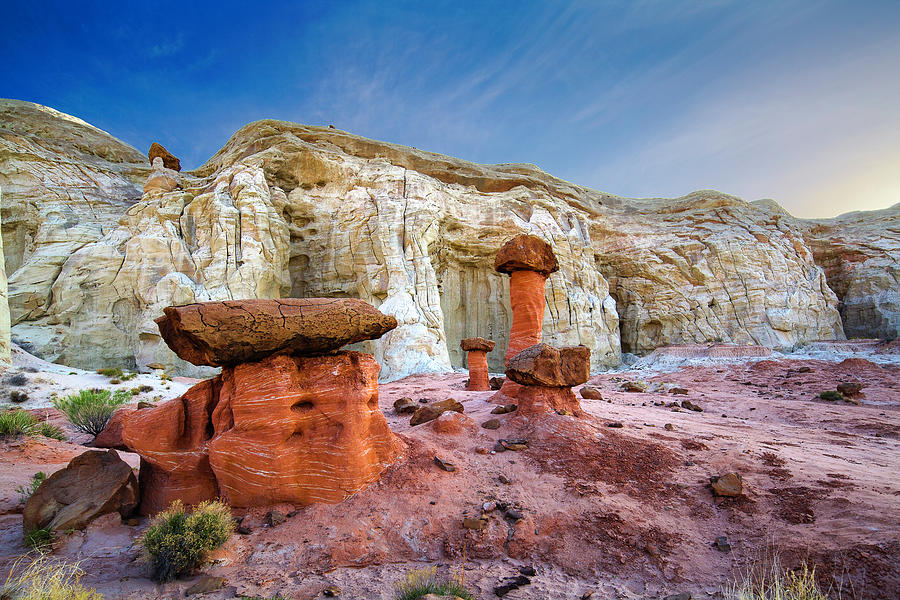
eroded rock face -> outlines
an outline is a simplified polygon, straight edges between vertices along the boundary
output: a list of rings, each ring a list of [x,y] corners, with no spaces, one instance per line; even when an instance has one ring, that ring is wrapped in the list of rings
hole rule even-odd
[[[42,483],[26,503],[23,514],[23,531],[29,532],[37,528],[50,527],[56,531],[85,528],[90,521],[105,514],[117,512],[124,518],[130,515],[137,506],[139,498],[138,483],[130,466],[118,456],[115,450],[102,451],[88,451],[72,459],[65,468],[53,474]]]
[[[586,382],[590,376],[589,368],[590,362],[590,350],[583,346],[556,348],[545,343],[541,343],[526,349],[514,356],[508,361],[506,373],[508,378],[521,385],[552,387],[573,387]]]
[[[352,343],[378,338],[397,326],[396,318],[385,315],[367,303],[354,299],[309,298],[273,300],[256,299],[198,303],[164,308],[164,316],[156,320],[163,338],[181,359],[196,365],[218,366],[257,361],[270,355],[285,352],[295,355],[323,354]]]
[[[183,397],[131,414],[125,422],[123,438],[128,446],[142,456],[141,482],[142,496],[141,511],[146,514],[156,513],[177,497],[189,505],[220,496],[238,508],[286,502],[303,505],[315,502],[339,502],[374,481],[400,454],[404,445],[391,433],[378,405],[378,365],[370,355],[350,351],[315,357],[273,356],[257,362],[225,367],[221,375],[192,387]]]

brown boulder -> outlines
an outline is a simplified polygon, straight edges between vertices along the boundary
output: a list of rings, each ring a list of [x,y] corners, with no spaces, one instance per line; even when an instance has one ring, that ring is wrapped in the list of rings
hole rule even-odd
[[[860,382],[844,382],[837,385],[836,390],[848,398],[860,397],[863,386]]]
[[[586,399],[603,400],[602,391],[595,386],[589,385],[585,385],[581,388],[580,393],[582,398]]]
[[[474,337],[472,338],[468,338],[461,340],[460,345],[461,349],[465,351],[472,351],[491,352],[495,347],[495,342],[481,337]]]
[[[710,482],[714,495],[722,497],[737,497],[743,495],[743,486],[742,475],[735,473],[729,473],[725,475],[712,478]]]
[[[192,387],[184,396],[132,415],[125,422],[124,440],[142,457],[142,512],[153,513],[162,509],[176,497],[189,504],[221,496],[233,506],[244,507],[288,503],[304,505],[316,502],[339,502],[377,479],[402,451],[403,444],[391,433],[378,404],[378,365],[370,355],[353,352],[340,352],[329,356],[305,357],[277,355],[258,362],[225,367],[221,375]],[[148,482],[144,482],[145,464]]]
[[[72,459],[66,467],[47,478],[27,501],[23,512],[23,530],[28,533],[34,529],[48,527],[60,531],[85,528],[93,519],[117,511],[123,518],[129,516],[137,506],[139,497],[138,483],[130,466],[119,457],[115,450],[102,451],[88,451]]]
[[[334,351],[347,344],[380,337],[397,326],[396,318],[383,314],[368,303],[355,299],[311,298],[301,299],[290,298],[274,300],[258,299],[206,302],[164,308],[165,316],[156,319],[163,339],[180,358],[196,365],[222,366],[258,361],[274,354],[317,355]]]
[[[541,343],[527,348],[508,361],[506,373],[509,379],[521,385],[529,386],[562,387],[571,387],[586,382],[590,375],[590,349],[584,346],[564,347],[558,349],[548,344]]]
[[[464,408],[461,403],[451,398],[442,401],[426,405],[418,409],[413,415],[410,421],[410,426],[415,426],[436,419],[442,414],[447,411],[464,412]]]
[[[551,246],[547,242],[536,236],[527,234],[521,234],[514,237],[501,247],[495,259],[495,270],[502,273],[510,273],[523,270],[537,272],[547,276],[559,270],[559,265]]]
[[[181,170],[180,160],[165,149],[160,143],[153,142],[148,152],[148,157],[151,165],[156,157],[162,158],[163,164],[167,169],[171,169],[177,171]]]

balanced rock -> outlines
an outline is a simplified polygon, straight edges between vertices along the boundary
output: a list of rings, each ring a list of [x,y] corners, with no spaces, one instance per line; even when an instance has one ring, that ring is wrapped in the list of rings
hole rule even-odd
[[[102,451],[88,451],[72,459],[66,467],[47,478],[27,501],[23,513],[23,531],[29,532],[37,528],[50,527],[55,530],[84,529],[92,520],[109,513],[117,512],[124,518],[128,517],[138,505],[139,496],[138,483],[130,466],[119,457],[115,450]]]
[[[461,349],[467,352],[467,359],[469,374],[469,381],[465,389],[472,391],[487,391],[491,389],[490,386],[487,359],[487,353],[492,351],[495,346],[495,342],[478,337],[463,339],[460,344]]]
[[[177,171],[165,168],[161,158],[155,158],[152,163],[152,170],[145,183],[143,188],[144,194],[156,193],[160,194],[164,194],[178,190],[182,187],[181,177]]]
[[[586,382],[590,375],[590,351],[586,346],[563,347],[558,349],[542,342],[524,350],[510,359],[507,364],[507,377],[520,385],[554,387],[572,387]]]
[[[177,171],[181,170],[180,160],[169,152],[160,143],[153,142],[148,152],[148,157],[151,164],[153,163],[155,158],[161,158],[165,168]]]
[[[450,398],[442,401],[426,405],[418,409],[411,418],[410,425],[415,426],[436,419],[442,414],[447,411],[464,412],[464,408],[462,404],[454,399]]]
[[[528,234],[521,234],[514,237],[502,246],[495,259],[495,271],[511,274],[516,271],[532,271],[542,274],[546,277],[559,270],[558,262],[552,248],[547,242],[536,236]]]
[[[130,448],[141,455],[142,512],[149,515],[163,509],[175,498],[191,504],[221,496],[233,506],[244,507],[287,503],[306,505],[315,502],[337,503],[372,483],[400,454],[404,445],[390,431],[378,404],[378,364],[371,355],[347,351],[325,356],[297,356],[275,355],[258,362],[225,367],[219,376],[191,387],[183,396],[150,409],[134,412],[125,422],[123,437]]]
[[[395,317],[385,315],[366,302],[354,299],[312,298],[286,298],[277,300],[257,299],[196,303],[180,306],[171,306],[164,309],[165,316],[155,319],[162,337],[179,357],[195,365],[223,366],[257,361],[276,353],[299,355],[324,354],[348,344],[379,337],[398,326]]]

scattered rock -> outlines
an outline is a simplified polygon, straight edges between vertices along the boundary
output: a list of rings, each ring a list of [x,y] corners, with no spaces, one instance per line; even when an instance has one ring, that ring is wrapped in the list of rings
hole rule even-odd
[[[528,577],[532,577],[536,576],[536,571],[533,566],[523,566],[518,568],[520,574]]]
[[[670,423],[666,423],[664,426],[664,429],[668,431],[672,431],[675,429],[674,425]]]
[[[811,367],[807,366],[804,366],[797,369],[798,374],[799,373],[808,373],[812,371]]]
[[[477,454],[481,455],[485,455],[489,454],[490,450],[489,448],[485,447],[477,447],[475,451]]]
[[[743,486],[742,475],[735,473],[729,473],[725,475],[711,478],[710,481],[714,495],[722,497],[737,497],[743,494]]]
[[[503,484],[508,486],[511,482],[511,481],[506,475],[502,474],[501,474],[499,475],[498,476],[498,481]]]
[[[84,529],[92,520],[109,513],[118,512],[122,518],[128,518],[138,505],[139,497],[138,483],[130,466],[118,456],[115,450],[102,451],[88,451],[72,459],[65,468],[53,474],[44,481],[26,502],[23,514],[23,531],[28,532],[38,528],[50,527],[55,530]]]
[[[161,335],[170,348],[181,358],[195,365],[222,366],[257,361],[287,350],[294,355],[323,354],[340,348],[344,345],[380,337],[397,326],[397,321],[364,301],[350,298],[285,298],[203,302],[165,308],[163,317],[156,319]]]
[[[424,406],[417,409],[411,418],[410,423],[411,426],[416,426],[435,419],[446,411],[464,412],[464,408],[462,404],[454,399],[451,398]]]
[[[651,542],[645,543],[645,549],[648,554],[649,555],[654,558],[659,557],[660,553],[658,546]]]
[[[266,513],[265,518],[266,523],[271,527],[275,527],[285,522],[287,519],[286,515],[280,511],[276,510],[271,510]]]
[[[487,519],[483,518],[464,518],[462,524],[463,528],[471,530],[477,530],[479,531],[485,529],[487,525]]]
[[[689,400],[683,400],[681,403],[681,407],[688,409],[695,412],[703,412],[703,408]]]
[[[499,429],[502,425],[501,420],[494,418],[484,422],[481,426],[486,429],[493,430]]]
[[[498,406],[491,410],[491,414],[507,414],[513,412],[517,410],[517,404],[506,404]]]
[[[164,168],[180,171],[181,169],[180,160],[169,152],[160,143],[155,142],[151,144],[148,153],[148,158],[150,163],[153,163],[154,159],[158,157],[162,159]]]
[[[153,404],[155,403],[144,401],[139,401],[137,404],[137,410],[140,410],[148,408],[152,408],[157,405]]]
[[[624,424],[621,422],[608,422],[605,426],[612,428],[623,428]]]
[[[326,587],[323,591],[323,595],[327,597],[338,597],[341,593],[341,589],[334,585]]]
[[[527,450],[528,448],[527,440],[519,439],[499,439],[498,444],[506,450],[519,451]]]
[[[494,588],[495,596],[502,597],[515,590],[523,586],[531,584],[531,580],[527,577],[523,575],[520,575],[515,577],[504,579],[499,585]]]
[[[490,378],[489,383],[491,390],[499,390],[502,386],[505,381],[505,377],[496,376]]]
[[[679,387],[671,387],[668,391],[669,394],[678,395],[684,395],[688,394],[689,390],[685,388]]]
[[[225,578],[221,577],[216,577],[207,575],[203,575],[192,585],[185,591],[185,596],[208,593],[221,589],[225,583]]]
[[[648,383],[644,381],[628,381],[621,384],[620,389],[626,392],[635,392],[639,393],[646,392],[648,387]]]
[[[488,501],[483,503],[482,508],[483,512],[488,513],[493,511],[497,508],[497,504],[492,501]]]
[[[550,387],[571,387],[584,383],[590,377],[590,349],[585,346],[575,346],[556,348],[544,342],[526,348],[508,360],[506,374],[513,381],[522,385]]]
[[[520,511],[514,508],[509,508],[504,511],[504,517],[509,520],[514,521],[520,520],[525,517]]]
[[[723,552],[727,552],[731,551],[731,546],[728,541],[726,536],[719,536],[714,541],[713,545],[718,551]]]
[[[581,388],[580,393],[581,397],[585,399],[603,400],[602,392],[599,388],[591,385],[585,385]]]
[[[418,408],[418,404],[409,397],[404,397],[395,401],[393,405],[396,414],[413,414]]]
[[[444,460],[435,455],[433,459],[436,465],[443,470],[449,472],[453,472],[457,469],[454,464],[448,461]]]
[[[692,600],[692,596],[690,592],[683,592],[677,594],[666,596],[664,600]]]
[[[853,398],[859,396],[863,387],[862,383],[856,382],[843,382],[838,384],[836,390],[847,398]]]

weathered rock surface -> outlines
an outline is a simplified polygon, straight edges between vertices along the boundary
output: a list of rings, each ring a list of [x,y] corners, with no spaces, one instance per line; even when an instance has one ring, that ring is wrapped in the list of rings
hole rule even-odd
[[[540,273],[546,277],[559,270],[559,265],[551,245],[537,236],[526,234],[521,234],[514,237],[502,246],[495,258],[495,270],[499,272],[509,274],[519,270],[534,271]]]
[[[450,398],[445,400],[428,404],[418,409],[411,418],[410,425],[415,426],[434,420],[441,416],[444,412],[451,411],[460,413],[464,412],[464,408],[462,404],[454,399]]]
[[[163,166],[167,169],[177,171],[181,170],[180,160],[169,152],[166,148],[157,142],[153,142],[148,151],[148,157],[151,165],[156,157],[161,158],[163,162]]]
[[[590,376],[589,370],[590,362],[590,350],[583,346],[555,348],[549,344],[541,343],[526,349],[508,360],[506,373],[508,378],[522,385],[552,387],[572,387],[586,382]]]
[[[467,338],[460,341],[460,348],[464,351],[469,352],[471,351],[490,352],[495,348],[496,343],[493,341],[478,337],[473,338]]]
[[[469,379],[466,389],[472,391],[486,391],[490,390],[489,375],[487,357],[487,353],[493,350],[495,346],[495,342],[476,337],[477,338],[466,338],[460,342],[460,348],[467,352],[467,363],[469,374]]]
[[[10,319],[8,299],[8,286],[5,265],[3,258],[3,246],[2,237],[0,237],[0,368],[5,366],[11,364],[11,342]],[[0,188],[0,207],[2,207],[2,188]]]
[[[221,375],[192,387],[185,395],[152,408],[134,412],[126,418],[123,437],[129,448],[141,455],[141,513],[152,514],[164,508],[175,498],[191,504],[220,496],[237,507],[270,505],[282,502],[304,505],[316,502],[338,502],[355,493],[379,477],[382,471],[396,459],[404,446],[391,432],[378,406],[378,365],[370,355],[354,352],[340,352],[332,355],[309,357],[277,355],[258,362],[225,367]]]
[[[353,343],[378,338],[397,326],[396,318],[383,314],[366,302],[354,299],[309,298],[303,299],[290,298],[278,300],[256,299],[197,303],[164,308],[164,317],[156,319],[162,337],[181,359],[196,365],[218,366],[257,361],[276,353],[288,353],[296,355],[323,354]]]
[[[640,354],[666,344],[722,341],[778,348],[820,338],[843,338],[842,314],[851,335],[879,336],[895,330],[897,313],[895,209],[825,221],[800,221],[769,201],[749,203],[709,190],[673,200],[629,200],[570,184],[528,165],[479,165],[413,149],[361,138],[338,130],[271,121],[255,122],[241,129],[206,165],[189,174],[155,169],[151,186],[147,161],[137,151],[77,119],[25,102],[1,101],[0,184],[4,186],[3,229],[14,336],[29,342],[46,358],[80,367],[168,365],[174,374],[205,375],[212,371],[181,361],[163,344],[153,320],[165,306],[234,298],[349,297],[362,299],[397,319],[399,327],[365,347],[382,365],[385,379],[465,365],[459,340],[480,335],[508,348],[511,314],[506,276],[493,270],[496,250],[518,232],[538,234],[551,245],[560,269],[548,277],[544,294],[543,341],[556,345],[583,344],[591,349],[591,369],[620,362],[620,347]],[[839,264],[844,249],[855,257],[852,270]],[[489,368],[503,371],[503,356],[489,356]]]
[[[124,518],[130,515],[137,506],[139,498],[138,483],[130,466],[118,456],[115,450],[102,451],[88,451],[72,459],[65,468],[53,474],[43,482],[27,501],[23,513],[23,531],[28,532],[38,528],[50,527],[57,531],[83,529],[94,519],[105,514],[117,512]]]

